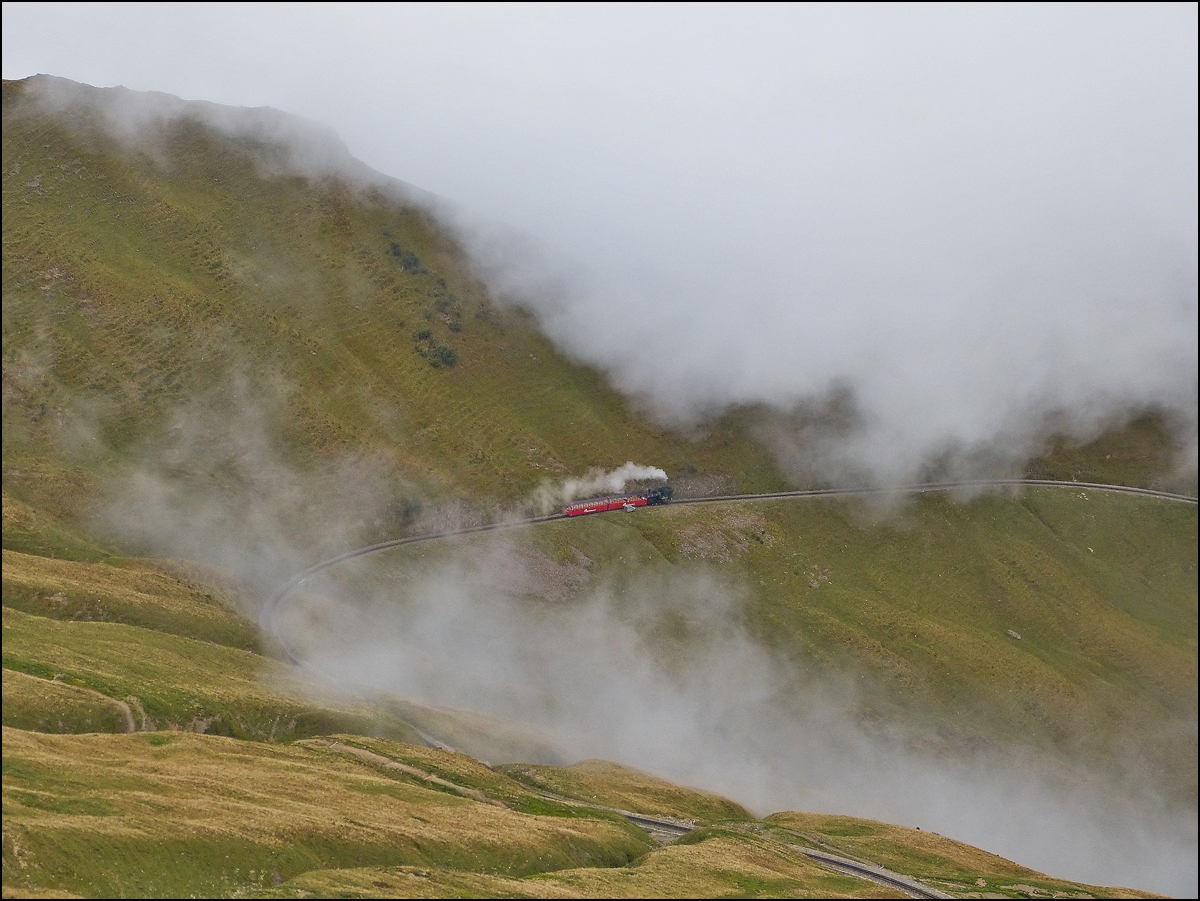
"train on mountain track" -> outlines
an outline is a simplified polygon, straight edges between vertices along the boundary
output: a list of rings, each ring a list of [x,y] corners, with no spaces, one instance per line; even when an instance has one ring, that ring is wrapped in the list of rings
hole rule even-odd
[[[631,512],[639,507],[651,505],[662,505],[670,502],[674,490],[668,485],[628,494],[607,496],[572,502],[564,507],[563,514],[567,516],[575,516],[617,510]]]

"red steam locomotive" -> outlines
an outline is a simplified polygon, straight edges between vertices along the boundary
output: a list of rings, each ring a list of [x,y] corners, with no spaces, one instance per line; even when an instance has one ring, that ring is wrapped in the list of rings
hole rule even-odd
[[[662,486],[639,492],[595,498],[572,502],[564,507],[563,513],[568,516],[575,516],[617,510],[632,511],[638,507],[650,505],[661,505],[669,502],[673,494],[672,487]]]

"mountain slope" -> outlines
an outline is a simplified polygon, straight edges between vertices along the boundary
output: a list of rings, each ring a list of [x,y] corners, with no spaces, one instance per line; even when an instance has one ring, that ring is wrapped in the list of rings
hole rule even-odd
[[[242,738],[249,754],[306,737],[355,732],[418,742],[427,735],[495,761],[549,761],[556,736],[546,723],[501,724],[464,711],[434,711],[394,683],[387,698],[324,697],[312,681],[270,658],[274,644],[245,620],[282,579],[320,558],[372,540],[533,508],[541,483],[632,460],[665,468],[681,494],[764,490],[785,485],[772,457],[752,438],[767,411],[735,410],[689,437],[656,426],[594,373],[557,354],[526,313],[494,303],[454,236],[416,192],[348,165],[335,149],[296,161],[271,115],[168,102],[172,115],[142,117],[136,129],[114,127],[106,92],[36,78],[4,85],[4,486],[5,724],[31,732],[126,731],[125,704],[137,728],[201,728]],[[654,611],[653,626],[639,633],[665,681],[705,655],[705,629],[725,629],[747,648],[788,664],[775,674],[795,697],[831,678],[856,686],[845,706],[853,725],[944,762],[981,751],[1033,750],[1066,762],[1070,785],[1095,788],[1124,757],[1148,764],[1146,781],[1184,811],[1195,809],[1196,508],[1076,492],[1040,491],[957,503],[932,498],[889,512],[844,501],[683,510],[557,524],[497,545],[467,542],[366,563],[315,593],[322,615],[349,623],[346,585],[394,606],[444,573],[479,577],[489,588],[465,622],[478,626],[495,609],[519,611],[515,632],[612,601],[606,629]],[[1154,484],[1174,466],[1169,428],[1152,413],[1084,446],[1062,441],[1029,467],[1038,473]],[[309,627],[312,642],[362,649],[389,634]],[[688,608],[703,585],[740,605],[723,620]],[[802,891],[758,874],[755,892]],[[361,864],[425,866],[402,858],[363,858]],[[89,875],[72,891],[116,890]],[[354,855],[304,866],[345,869]],[[589,891],[616,891],[605,875]]]
[[[768,456],[744,437],[722,431],[697,444],[653,428],[593,373],[570,364],[551,348],[522,313],[495,308],[459,251],[423,210],[338,181],[264,175],[255,149],[223,140],[195,120],[170,121],[150,130],[136,150],[109,136],[88,112],[66,120],[23,101],[30,83],[5,84],[5,391],[5,452],[19,470],[9,481],[58,509],[69,509],[80,478],[131,451],[153,453],[172,446],[168,431],[201,406],[220,418],[268,416],[276,447],[287,461],[314,467],[349,454],[379,464],[427,494],[470,496],[475,503],[523,496],[543,478],[639,459],[684,471],[714,472],[745,489],[776,483]],[[64,471],[48,471],[47,455]]]

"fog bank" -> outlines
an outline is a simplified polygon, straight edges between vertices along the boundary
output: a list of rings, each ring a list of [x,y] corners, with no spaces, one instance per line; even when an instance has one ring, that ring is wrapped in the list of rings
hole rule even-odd
[[[974,753],[952,752],[898,722],[869,724],[860,717],[867,684],[806,673],[752,639],[743,620],[748,591],[714,572],[640,570],[635,587],[599,584],[571,603],[518,600],[505,589],[536,584],[511,546],[496,541],[438,565],[380,566],[372,579],[359,573],[350,592],[335,577],[315,577],[281,606],[275,625],[296,653],[323,678],[341,685],[397,693],[435,705],[478,711],[528,725],[532,734],[553,736],[568,762],[600,756],[737,799],[760,815],[793,809],[863,816],[933,830],[1062,878],[1187,895],[1196,885],[1196,811],[1171,805],[1140,774],[1135,752],[1124,771],[1092,772],[1026,747],[1000,743]]]
[[[333,126],[350,148],[301,139],[260,110],[262,133],[301,145],[292,162],[307,172],[339,170],[372,184],[388,172],[445,199],[432,202],[463,236],[494,292],[534,310],[561,349],[608,372],[613,383],[666,422],[694,423],[736,404],[760,404],[781,413],[762,426],[784,463],[798,458],[828,481],[907,482],[935,455],[963,476],[1007,474],[1041,445],[1049,418],[1084,439],[1151,406],[1169,411],[1195,470],[1197,382],[1197,15],[1195,4],[1024,6],[794,6],[402,7],[79,7],[67,18],[47,7],[7,4],[4,30],[6,78],[47,70],[96,84],[151,88],[233,105],[277,107]],[[854,415],[827,419],[831,405]]]

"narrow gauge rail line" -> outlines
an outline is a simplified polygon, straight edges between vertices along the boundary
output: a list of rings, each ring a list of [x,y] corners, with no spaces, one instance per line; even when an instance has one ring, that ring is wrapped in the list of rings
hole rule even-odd
[[[884,488],[830,488],[692,498],[674,500],[666,506],[782,499],[845,496],[881,496],[922,493],[977,488],[1018,487],[1049,487],[1082,489],[1134,494],[1179,502],[1198,504],[1198,498],[1176,493],[1136,487],[1085,482],[1032,479],[987,479],[926,483]],[[296,574],[280,586],[268,600],[260,616],[260,624],[278,638],[278,634],[273,627],[276,608],[282,599],[311,576],[338,563],[383,550],[426,541],[534,525],[570,518],[563,513],[555,513],[519,520],[498,522],[394,539],[347,551],[317,563]],[[292,663],[299,663],[283,640],[278,640]]]
[[[286,643],[274,629],[274,616],[279,603],[291,592],[310,577],[338,563],[384,550],[425,541],[534,525],[568,518],[565,514],[555,513],[521,520],[505,521],[398,538],[347,551],[317,563],[297,573],[280,586],[268,600],[260,614],[260,625],[274,635],[292,663],[300,665],[300,661],[292,654]]]
[[[672,500],[671,505],[704,503],[728,501],[740,501],[829,496],[857,496],[926,493],[961,489],[1005,487],[1050,487],[1087,489],[1136,494],[1176,501],[1197,504],[1197,497],[1170,492],[1136,487],[1086,482],[1032,479],[986,479],[913,484],[904,486],[871,488],[829,488],[742,495],[732,495]]]
[[[885,868],[863,863],[821,851],[788,843],[790,848],[800,852],[825,868],[880,884],[900,891],[910,897],[929,899],[945,899],[953,897],[912,878],[896,873]],[[536,792],[542,797],[562,803],[617,813],[655,837],[660,835],[673,841],[695,830],[695,826],[676,821],[585,802],[546,792]]]
[[[928,483],[886,488],[833,488],[681,499],[671,502],[679,505],[799,498],[927,493],[960,489],[1028,486],[1084,489],[1143,495],[1172,501],[1197,504],[1197,497],[1151,489],[1087,482],[1022,479],[996,479]],[[275,636],[292,663],[303,666],[273,627],[276,608],[287,595],[310,577],[335,564],[383,550],[432,540],[540,524],[569,518],[565,513],[556,513],[519,520],[492,523],[394,539],[351,550],[319,562],[294,575],[279,587],[268,600],[260,616],[260,624]],[[827,868],[896,889],[911,897],[937,899],[953,897],[900,874],[826,853],[794,846],[810,859]],[[647,816],[622,812],[628,820],[644,828],[679,836],[692,830],[680,824]]]
[[[694,831],[694,828],[644,815],[629,813],[621,813],[627,820],[636,825],[671,834],[680,837]]]

